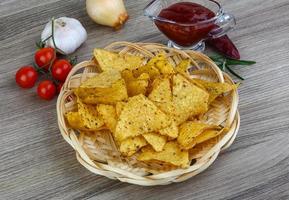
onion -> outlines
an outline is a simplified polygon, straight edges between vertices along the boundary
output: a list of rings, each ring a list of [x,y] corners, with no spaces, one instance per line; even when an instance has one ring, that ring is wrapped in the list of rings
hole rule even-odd
[[[127,21],[128,17],[123,1],[124,0],[86,0],[86,6],[87,12],[91,19],[97,23],[103,25],[109,26],[118,29]]]

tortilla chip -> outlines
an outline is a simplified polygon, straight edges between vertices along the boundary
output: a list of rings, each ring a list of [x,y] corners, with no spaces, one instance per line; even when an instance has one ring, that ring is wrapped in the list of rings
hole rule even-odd
[[[146,80],[137,80],[129,82],[126,84],[127,88],[128,96],[130,97],[135,96],[139,94],[145,94],[146,92],[146,90],[148,86],[148,81]]]
[[[165,102],[172,101],[172,93],[170,85],[170,81],[168,78],[164,78],[162,79],[155,79],[154,83],[153,84],[153,88],[151,92],[148,97],[151,100],[155,102]]]
[[[228,92],[237,88],[237,86],[236,85],[232,85],[227,83],[211,82],[199,79],[192,79],[193,82],[198,84],[202,86],[202,87],[206,89],[206,90],[209,94],[209,104],[213,101],[220,95],[224,93]]]
[[[120,115],[119,120],[116,127],[116,136],[117,140],[121,141],[129,137],[133,137],[149,132],[153,132],[164,128],[168,126],[170,122],[168,117],[155,106],[148,98],[143,95],[136,95],[138,96],[131,97],[126,104],[123,109]]]
[[[169,126],[163,129],[159,130],[159,133],[162,135],[168,136],[170,140],[171,139],[174,139],[178,137],[179,131],[177,126],[175,122],[172,122]]]
[[[78,112],[69,112],[65,114],[67,121],[70,127],[75,129],[82,130],[88,130],[88,129],[84,127],[84,124]]]
[[[90,88],[80,87],[75,89],[74,92],[84,103],[93,104],[114,104],[119,101],[126,100],[128,97],[125,82],[123,79],[121,79],[113,83],[111,87],[107,88]]]
[[[132,71],[130,70],[124,70],[122,73],[122,77],[124,78],[126,85],[128,96],[134,96],[140,94],[145,94],[146,92],[147,86],[148,88],[149,75],[145,73],[142,74],[137,78],[134,77]]]
[[[223,128],[222,130],[214,129],[211,129],[203,131],[200,135],[198,135],[195,139],[196,144],[199,144],[211,139],[216,137],[220,135],[223,131]]]
[[[112,71],[108,71],[102,72],[98,74],[93,77],[90,78],[83,82],[80,86],[82,88],[109,88],[113,85],[112,84],[116,82],[122,78],[120,73],[119,72],[114,70],[115,71],[110,70]]]
[[[100,104],[97,105],[97,110],[102,119],[103,119],[104,123],[111,132],[114,134],[117,121],[116,111],[114,106],[110,105]]]
[[[158,152],[163,150],[164,145],[166,144],[167,138],[165,136],[157,134],[158,133],[152,132],[151,133],[147,133],[143,134],[143,136],[148,143],[152,146],[154,150]]]
[[[97,110],[96,106],[90,105],[89,105],[82,103],[78,98],[77,102],[78,108],[78,112],[80,117],[83,122],[84,126],[85,127],[91,130],[99,130],[100,127],[104,125],[104,123],[102,119],[99,115],[97,111]]]
[[[113,52],[108,51],[103,49],[94,49],[94,56],[99,66],[102,71],[110,71],[108,70],[122,71],[125,69],[134,69],[140,67],[143,63],[143,58],[141,57],[127,54],[123,55]]]
[[[207,153],[223,138],[224,134],[225,133],[221,133],[221,134],[211,139],[210,139],[198,144],[189,150],[189,155],[190,159],[195,159],[203,157],[206,153]]]
[[[136,78],[139,80],[149,80],[150,78],[149,74],[147,73],[143,73],[138,77]]]
[[[150,79],[150,80],[154,80],[156,77],[160,75],[160,74],[159,70],[155,67],[153,66],[145,65],[143,66],[142,66],[138,68],[137,68],[132,71],[135,77],[139,77],[141,74],[145,73],[149,75]]]
[[[191,62],[189,59],[184,59],[186,60],[183,60],[176,66],[174,70],[178,73],[179,73],[185,76],[186,77],[190,77],[190,75],[188,71],[189,66],[190,68]]]
[[[173,119],[176,123],[178,125],[185,121],[191,116],[193,116],[205,113],[208,109],[208,102],[209,94],[205,91],[196,86],[189,82],[186,78],[179,74],[177,74],[173,76],[173,101],[172,101],[175,108],[172,113],[169,114],[173,116]]]
[[[172,164],[172,165],[184,168],[188,167],[189,165],[188,151],[184,150],[181,150],[178,145],[177,142],[172,141],[165,144],[163,151],[159,152],[154,151],[152,147],[149,146],[142,148],[141,152],[137,159],[140,161],[161,161],[165,163]]]
[[[193,147],[197,144],[196,139],[199,135],[201,135],[204,130],[213,127],[207,124],[197,122],[187,121],[180,126],[179,131],[179,135],[177,139],[177,140],[180,145],[182,149],[186,149],[187,150]]]
[[[136,136],[138,137],[129,138],[122,141],[120,145],[119,149],[122,154],[126,156],[130,156],[137,152],[138,150],[147,144],[146,140],[141,136]]]
[[[118,118],[119,118],[124,106],[125,106],[126,103],[124,102],[117,102],[115,106],[116,114]]]
[[[164,53],[159,53],[159,54],[149,60],[149,62],[145,65],[152,66],[153,66],[157,68],[160,72],[160,74],[173,74],[175,73],[173,65],[171,64]]]

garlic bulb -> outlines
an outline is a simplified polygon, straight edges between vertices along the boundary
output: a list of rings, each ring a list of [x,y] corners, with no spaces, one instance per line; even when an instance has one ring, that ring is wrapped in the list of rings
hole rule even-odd
[[[128,14],[127,13],[124,5],[123,0],[86,0],[86,6],[87,12],[91,19],[97,23],[99,24],[108,26],[113,27],[116,29],[118,29],[125,23],[128,18]]]
[[[54,20],[54,38],[55,44],[60,53],[65,54],[70,54],[74,52],[87,38],[87,33],[83,26],[82,25],[77,19],[65,17],[61,17],[59,18]],[[54,45],[51,35],[52,35],[52,21],[49,21],[46,25],[41,35],[41,41],[45,42],[45,45],[48,46],[55,48]],[[45,39],[50,38],[47,40]]]

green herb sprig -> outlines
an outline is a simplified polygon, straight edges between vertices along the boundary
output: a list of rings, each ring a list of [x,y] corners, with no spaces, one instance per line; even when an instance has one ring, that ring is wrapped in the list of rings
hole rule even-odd
[[[240,60],[228,58],[221,55],[211,55],[213,56],[209,56],[217,65],[221,70],[226,72],[227,71],[236,77],[241,80],[244,80],[244,78],[236,73],[234,70],[232,70],[231,66],[241,65],[243,66],[247,66],[252,65],[256,63],[255,61],[244,60]]]

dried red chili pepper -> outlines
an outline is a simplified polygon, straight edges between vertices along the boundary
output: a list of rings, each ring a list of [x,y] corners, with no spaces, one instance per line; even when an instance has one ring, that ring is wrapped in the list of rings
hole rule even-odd
[[[212,39],[208,39],[205,43],[214,48],[219,52],[223,54],[227,57],[235,59],[240,59],[240,55],[238,50],[231,40],[230,41],[229,37],[226,35],[223,36],[218,38]]]

